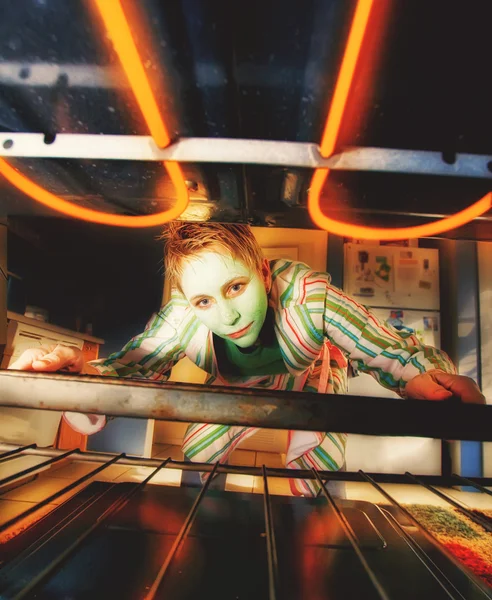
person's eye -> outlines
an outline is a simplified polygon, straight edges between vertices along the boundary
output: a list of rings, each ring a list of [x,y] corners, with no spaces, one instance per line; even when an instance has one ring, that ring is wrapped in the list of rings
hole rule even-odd
[[[208,308],[211,304],[210,300],[206,298],[202,299],[195,304],[196,307],[199,308],[205,309]]]
[[[229,295],[236,295],[243,291],[244,287],[245,289],[245,284],[243,283],[236,283],[232,285],[231,285],[229,289]]]

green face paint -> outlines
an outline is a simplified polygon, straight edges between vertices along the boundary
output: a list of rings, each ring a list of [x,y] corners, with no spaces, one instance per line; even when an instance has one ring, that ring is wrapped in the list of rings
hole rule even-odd
[[[228,256],[213,252],[205,252],[185,262],[181,281],[181,287],[195,314],[213,333],[234,343],[238,346],[245,348],[253,345],[257,340],[265,320],[268,304],[268,299],[264,282],[259,274],[250,270],[242,263]]]

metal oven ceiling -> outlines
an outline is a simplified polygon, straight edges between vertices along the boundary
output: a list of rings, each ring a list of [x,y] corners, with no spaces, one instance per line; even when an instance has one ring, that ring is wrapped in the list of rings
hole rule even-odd
[[[309,162],[310,150],[320,142],[356,3],[350,0],[235,0],[124,1],[120,2],[127,15],[143,65],[177,150],[196,160],[181,162],[191,201],[183,219],[234,221],[273,226],[314,227],[305,206],[313,169]],[[492,5],[489,0],[471,0],[465,6],[440,0],[380,0],[372,17],[341,126],[331,173],[320,200],[324,213],[351,223],[396,227],[414,225],[462,210],[490,191],[492,175],[492,88],[490,84],[490,28]],[[8,162],[47,190],[82,206],[131,215],[159,212],[174,204],[175,191],[159,161],[83,158],[39,158],[39,141],[52,153],[64,134],[148,136],[148,132],[116,55],[90,0],[3,0],[0,24],[0,136]],[[1,178],[1,216],[54,215],[20,193]],[[490,212],[446,236],[492,240],[492,216]],[[46,136],[27,148],[29,159],[6,147],[7,134],[36,133]],[[227,163],[227,147],[215,154],[207,138],[242,140],[231,162]],[[297,142],[269,149],[264,145],[248,145],[248,140]],[[80,156],[79,138],[66,138],[67,147]],[[346,164],[344,170],[336,170],[336,162]],[[119,142],[130,151],[133,143]],[[118,152],[113,141],[109,153]]]

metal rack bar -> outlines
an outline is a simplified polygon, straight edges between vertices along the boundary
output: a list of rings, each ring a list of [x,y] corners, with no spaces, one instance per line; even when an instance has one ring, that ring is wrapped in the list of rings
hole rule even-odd
[[[45,143],[43,134],[31,133],[1,133],[0,138],[0,156],[10,157],[131,160],[154,161],[171,161],[192,163],[255,164],[307,168],[328,168],[332,170],[355,170],[482,178],[492,178],[492,174],[486,165],[492,160],[491,155],[457,154],[456,159],[451,165],[445,162],[441,152],[370,147],[353,147],[327,158],[321,156],[319,144],[296,142],[227,138],[182,138],[166,148],[158,148],[151,136],[126,135],[58,134],[52,144]]]
[[[318,472],[312,469],[313,474],[321,487],[322,492],[328,502],[341,526],[348,538],[353,549],[379,596],[384,600],[390,600],[389,596],[382,585],[377,578],[373,570],[368,563],[361,550],[357,539],[353,531],[342,512],[340,510],[331,495],[326,488],[323,481],[319,475]]]
[[[438,542],[434,536],[404,507],[378,484],[372,477],[361,470],[359,472],[363,479],[370,483],[372,486],[396,508],[404,514],[407,519],[417,526],[427,540],[440,552],[446,556],[453,564],[457,568],[464,574],[469,581],[479,589],[486,598],[492,599],[492,590],[476,576],[472,573]]]
[[[278,582],[278,562],[276,542],[273,519],[273,514],[270,495],[269,495],[267,470],[264,464],[262,470],[264,489],[263,497],[264,503],[264,512],[266,536],[269,579],[269,596],[270,600],[276,600],[277,596]]]
[[[296,470],[268,467],[269,477],[311,479],[315,479],[311,470],[304,469]],[[211,472],[215,466],[209,463],[187,462],[170,460],[165,468],[192,471]],[[218,465],[217,474],[226,473],[256,476],[262,476],[261,467],[251,467],[235,465]],[[360,482],[360,474],[356,472],[346,472],[318,471],[321,478],[326,481],[347,481]],[[150,459],[128,455],[119,460],[119,464],[133,467],[137,466],[154,468],[160,464],[160,459]],[[427,475],[418,475],[423,480],[430,484],[450,487],[456,484],[455,476]],[[403,474],[369,473],[378,483],[399,483],[404,484],[408,482],[407,477]],[[108,453],[86,452],[78,452],[75,457],[75,461],[101,463],[107,462]],[[51,448],[37,448],[23,451],[25,455],[52,457],[60,456],[64,451]],[[473,482],[485,486],[492,486],[492,477],[485,478],[474,478]],[[16,447],[10,444],[0,442],[0,450],[9,450]]]
[[[17,577],[17,558],[13,570],[8,566],[7,592],[13,591],[14,595],[5,597],[23,598],[47,577],[51,576],[67,557],[99,526],[119,510],[163,467],[178,468],[188,468],[195,471],[207,470],[211,473],[205,485],[200,491],[178,535],[145,600],[151,600],[157,596],[166,573],[190,530],[200,504],[213,478],[221,472],[234,472],[236,468],[228,465],[173,462],[169,458],[164,461],[119,455],[108,459],[107,455],[92,453],[89,462],[102,462],[99,467],[17,517],[0,527],[0,533],[59,496],[66,493],[114,463],[157,467],[143,482],[113,502],[87,531],[76,531],[76,539],[72,542],[74,533],[67,530],[72,524],[76,512],[94,510],[95,503],[105,495],[106,491],[95,500],[91,498],[60,522],[58,531],[36,541],[36,548],[27,550],[27,557],[19,557],[20,561],[31,560],[30,555],[38,554],[46,543],[58,543],[58,535],[65,549],[47,565],[32,567],[33,576],[26,583],[25,574],[31,570],[28,563],[23,565],[22,577]],[[281,475],[292,478],[311,478],[320,483],[324,495],[346,534],[363,567],[372,571],[361,550],[354,532],[324,485],[324,479],[351,480],[366,480],[421,530],[425,538],[460,570],[466,578],[488,598],[492,598],[490,590],[458,561],[402,506],[377,483],[375,478],[387,481],[396,477],[376,474],[372,476],[361,471],[357,473],[322,473],[314,471],[292,471],[285,469],[268,469],[264,467],[246,468],[256,474],[261,473],[264,481],[264,505],[269,581],[269,598],[278,599],[278,568],[272,506],[268,485],[268,477]],[[387,514],[387,518],[449,597],[455,600],[464,600],[463,596],[419,543],[404,529],[393,515]],[[420,485],[455,485],[457,479],[476,485],[476,481],[455,476],[446,478],[427,476],[417,476],[407,473],[396,478],[402,483],[410,478]],[[10,445],[0,444],[0,449],[9,452],[18,450],[17,455],[31,454],[43,456],[50,455],[59,460],[73,453],[78,461],[85,456],[77,451],[63,452],[57,450],[30,448],[14,448]],[[387,599],[388,595],[375,575],[367,573],[381,598]],[[240,473],[244,468],[238,467]]]
[[[50,547],[64,537],[70,529],[76,519],[82,517],[110,492],[112,486],[100,493],[83,501],[76,509],[71,511],[66,515],[53,527],[46,531],[12,560],[0,571],[0,593],[2,598],[9,599],[21,597],[44,579],[51,571],[53,565],[60,556],[57,552],[55,561],[48,562],[47,567],[43,563],[44,557],[49,555]],[[37,564],[37,560],[41,560],[41,564]]]
[[[169,459],[166,459],[146,478],[115,501],[94,521],[92,525],[85,530],[61,552],[57,554],[56,558],[44,568],[35,575],[33,575],[25,585],[14,577],[11,577],[11,587],[3,591],[2,597],[9,598],[15,598],[15,600],[22,600],[37,586],[48,577],[58,570],[63,563],[87,538],[91,534],[111,517],[124,507],[129,501],[138,491],[142,490],[145,486],[161,469],[165,467]],[[107,491],[98,496],[96,500],[107,493]],[[93,502],[88,505],[91,506],[96,502]]]
[[[479,483],[463,476],[458,475],[453,473],[452,477],[459,481],[463,484],[474,487],[475,488],[483,493],[490,495],[492,495],[492,490],[489,490]],[[487,485],[492,485],[492,484],[488,483],[490,484],[484,484]]]
[[[17,473],[15,473],[0,480],[0,488],[5,485],[23,477],[30,474],[34,474],[42,470],[46,467],[56,463],[70,456],[79,452],[79,450],[75,449],[60,454],[52,458],[47,461],[40,464],[29,467]]]
[[[406,472],[405,475],[434,494],[448,503],[474,522],[484,528],[488,533],[492,532],[492,526],[487,521],[466,508],[452,498],[442,492],[431,485],[424,482],[419,477],[415,476],[409,472]]]
[[[442,588],[448,596],[454,600],[460,599],[467,600],[436,564],[420,545],[404,528],[392,514],[378,506],[378,508],[385,517],[394,530],[398,532],[404,539],[407,544],[420,561]]]
[[[170,565],[188,534],[194,520],[200,504],[217,472],[218,462],[217,462],[199,493],[188,514],[184,522],[182,527],[175,540],[148,593],[145,595],[144,600],[153,600],[157,593]]]
[[[114,378],[54,373],[36,373],[8,370],[0,372],[1,406],[78,412],[173,421],[211,423],[268,428],[319,431],[342,431],[350,433],[397,436],[404,435],[444,439],[492,441],[492,406],[461,403],[453,400],[438,402],[420,400],[412,402],[407,400],[298,392],[286,392],[173,383],[164,383]]]
[[[0,525],[0,534],[20,522],[24,519],[55,500],[74,489],[83,483],[115,463],[126,454],[123,453],[114,457],[98,467],[48,497],[34,505],[22,513]]]
[[[16,448],[12,450],[0,454],[0,462],[5,462],[12,459],[17,457],[16,455],[21,453],[25,451],[25,450],[32,449],[37,447],[36,444],[31,444],[22,447]]]

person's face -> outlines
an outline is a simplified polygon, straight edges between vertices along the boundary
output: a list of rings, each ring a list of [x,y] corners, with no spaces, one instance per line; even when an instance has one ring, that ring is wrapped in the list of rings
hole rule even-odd
[[[268,304],[266,286],[269,279],[269,272],[267,260],[263,266],[263,276],[251,270],[242,263],[227,255],[211,251],[207,251],[186,261],[181,278],[181,287],[196,316],[214,333],[222,338],[228,339],[238,346],[245,348],[254,344],[257,340],[265,320]]]

